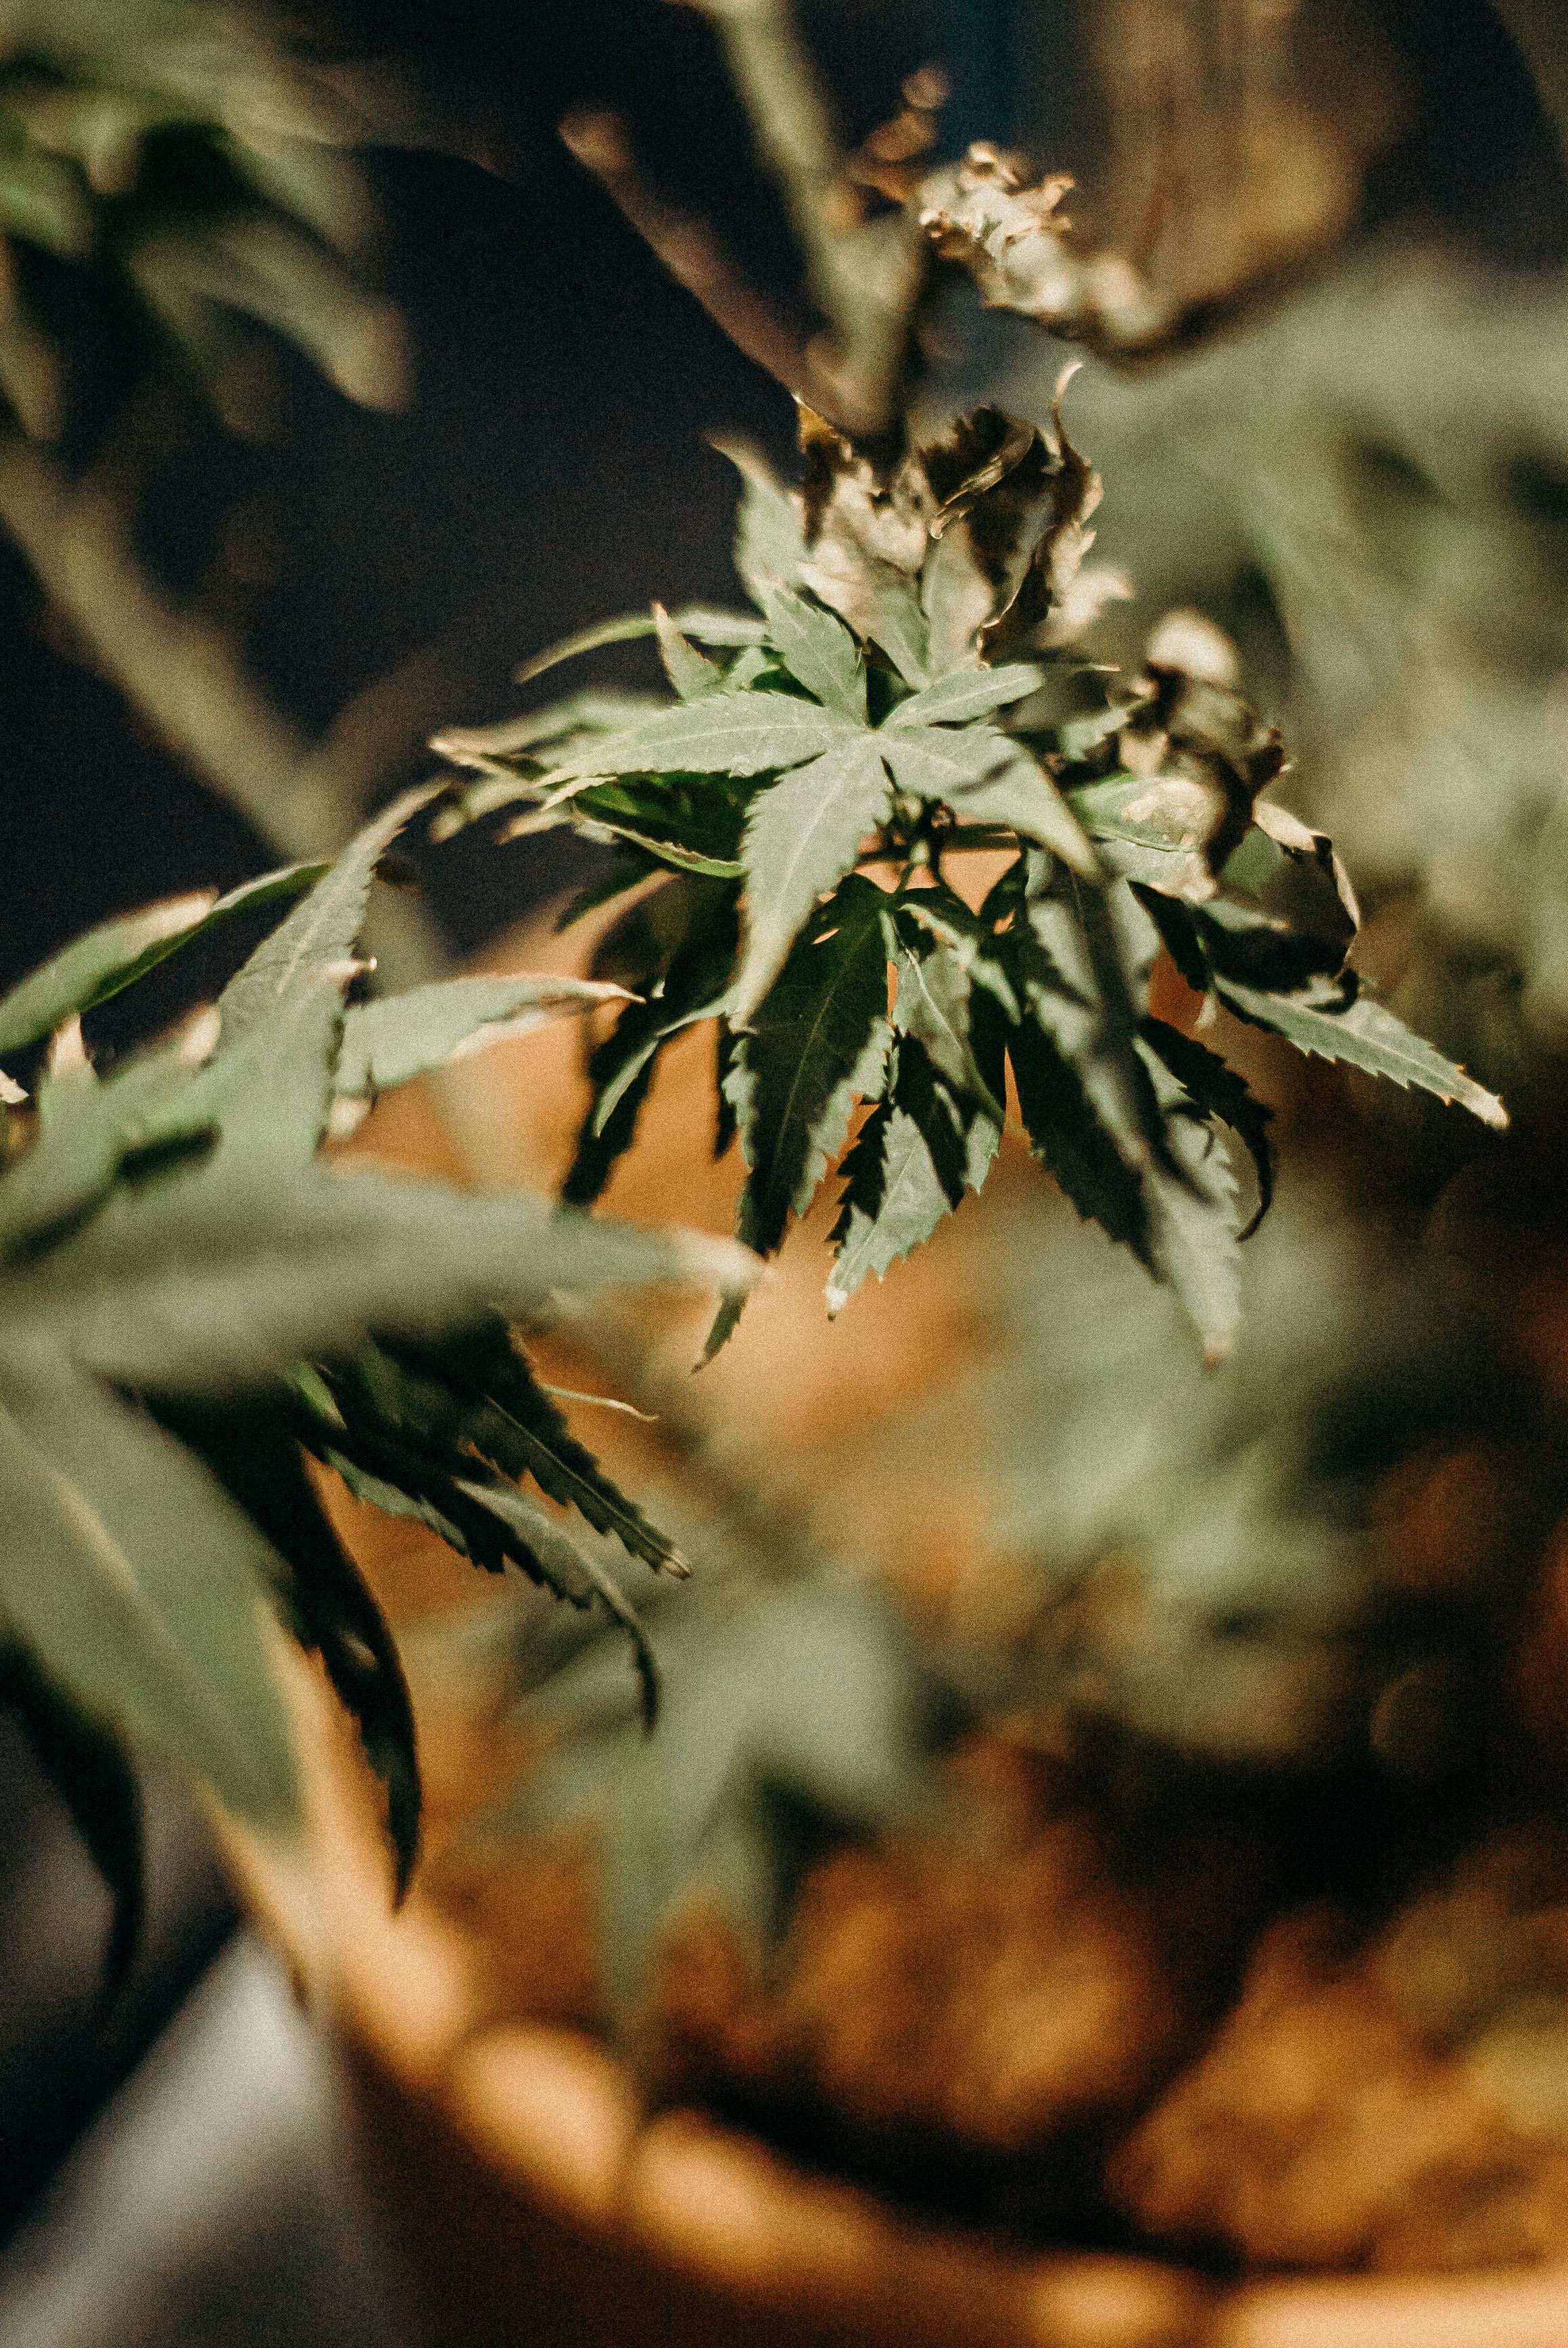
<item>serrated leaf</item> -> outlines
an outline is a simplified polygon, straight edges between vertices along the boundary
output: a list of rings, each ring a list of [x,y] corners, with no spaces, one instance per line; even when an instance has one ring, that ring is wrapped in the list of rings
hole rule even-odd
[[[1032,663],[1011,664],[949,673],[897,705],[886,720],[886,729],[900,730],[925,726],[962,724],[994,713],[997,709],[1024,699],[1040,686],[1045,672]]]
[[[835,710],[859,726],[866,723],[866,685],[864,665],[855,637],[837,617],[779,583],[766,588],[762,598],[772,645],[791,673],[824,706]]]
[[[440,982],[349,1009],[333,1085],[339,1097],[362,1097],[398,1086],[450,1060],[492,1042],[526,1034],[559,1016],[579,1014],[602,1002],[627,999],[624,988],[599,982],[548,976],[481,975]]]
[[[1144,1022],[1143,1037],[1204,1114],[1225,1123],[1242,1140],[1251,1158],[1257,1179],[1258,1203],[1253,1217],[1238,1235],[1239,1241],[1250,1237],[1268,1210],[1274,1195],[1274,1157],[1269,1131],[1274,1111],[1252,1094],[1244,1076],[1195,1038],[1184,1034],[1153,1016]]]
[[[971,1035],[971,982],[964,960],[922,927],[905,900],[895,917],[896,943],[893,958],[897,981],[893,1016],[896,1032],[917,1042],[958,1102],[982,1107],[999,1129],[1005,1110],[978,1066]]]
[[[1414,1086],[1466,1109],[1494,1129],[1504,1129],[1510,1121],[1503,1103],[1411,1032],[1383,1005],[1362,994],[1341,1010],[1327,1003],[1269,994],[1222,978],[1219,983],[1220,998],[1245,1021],[1282,1035],[1304,1052],[1345,1063],[1407,1087]]]
[[[836,1260],[825,1291],[829,1313],[835,1316],[869,1272],[880,1276],[928,1238],[954,1204],[942,1180],[923,1128],[907,1109],[884,1102],[872,1113],[845,1163],[845,1182],[840,1214],[831,1239]]]
[[[230,919],[301,893],[323,878],[326,866],[301,864],[271,873],[221,895],[207,891],[171,900],[102,924],[75,941],[0,1001],[0,1053],[15,1054],[42,1042],[68,1018],[87,1013],[112,998],[169,956]]]
[[[1006,753],[984,773],[955,785],[949,804],[957,816],[978,822],[1004,823],[1024,839],[1050,850],[1073,870],[1091,881],[1103,879],[1102,863],[1052,779],[1027,750],[1010,744]]]
[[[594,1529],[612,1537],[652,1569],[683,1578],[690,1570],[677,1548],[617,1485],[570,1431],[566,1419],[535,1377],[525,1357],[511,1344],[505,1330],[494,1328],[444,1349],[436,1357],[446,1385],[466,1398],[472,1409],[464,1425],[476,1450],[510,1476],[528,1475],[550,1498],[575,1509]]]
[[[614,775],[712,773],[743,778],[796,766],[859,734],[854,722],[816,704],[782,693],[724,692],[670,709],[620,735],[610,736],[557,765],[543,780],[550,786]]]
[[[285,1716],[269,1672],[261,1611],[272,1559],[262,1537],[183,1449],[109,1395],[67,1373],[42,1376],[36,1373],[26,1389],[9,1382],[0,1410],[0,1477],[8,1538],[0,1547],[0,1614],[75,1706],[112,1732],[123,1732],[204,1779],[236,1814],[272,1832],[298,1823],[298,1790]]]
[[[676,1034],[723,1009],[732,983],[739,941],[738,911],[734,891],[687,894],[688,926],[646,1000],[628,1006],[612,1031],[590,1054],[587,1070],[594,1096],[561,1191],[564,1201],[587,1206],[600,1197],[619,1158],[630,1146],[662,1049]]]
[[[749,1245],[766,1254],[778,1246],[791,1215],[804,1212],[828,1165],[844,1145],[854,1099],[877,1090],[888,1047],[885,893],[858,875],[850,875],[797,943],[737,1049],[733,1074],[743,1148],[749,1169],[737,1225]]]
[[[750,1022],[819,901],[852,870],[864,840],[876,833],[891,810],[892,785],[874,736],[860,734],[789,774],[755,798],[743,843],[747,879],[746,946],[731,1007],[731,1021],[739,1027]]]
[[[639,1684],[641,1710],[645,1731],[651,1733],[657,1723],[661,1697],[658,1662],[639,1615],[615,1581],[569,1539],[545,1511],[507,1485],[458,1478],[458,1489],[501,1519],[514,1540],[533,1562],[538,1579],[558,1588],[569,1570],[575,1568],[630,1641]]]
[[[723,672],[691,643],[661,604],[655,602],[651,609],[661,662],[671,686],[682,702],[694,700],[720,686],[724,681]]]
[[[1016,1023],[1020,1015],[1019,1001],[997,940],[993,922],[974,911],[944,883],[908,893],[902,899],[899,920],[927,931],[956,957],[972,984],[987,992],[1009,1022]]]

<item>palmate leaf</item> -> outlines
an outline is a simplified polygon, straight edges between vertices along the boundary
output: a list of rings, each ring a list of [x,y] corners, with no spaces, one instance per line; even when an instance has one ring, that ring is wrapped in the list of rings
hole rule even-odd
[[[663,1931],[688,1898],[714,1897],[753,1949],[774,1942],[784,1926],[803,1827],[843,1834],[883,1828],[931,1797],[928,1766],[949,1725],[934,1679],[888,1602],[867,1586],[815,1575],[744,1594],[719,1590],[666,1611],[659,1628],[666,1692],[659,1735],[645,1743],[607,1701],[601,1641],[568,1660],[520,1710],[530,1725],[566,1725],[504,1807],[502,1831],[557,1827],[589,1807],[601,1825],[604,1847],[601,1953],[610,2006],[622,2024],[630,2022]]]
[[[854,635],[837,617],[779,583],[764,588],[762,600],[767,625],[767,641],[792,674],[820,704],[863,726],[867,718],[866,680],[863,659]]]
[[[1508,1126],[1508,1113],[1501,1101],[1416,1035],[1383,1005],[1361,993],[1341,1009],[1332,994],[1325,1000],[1277,995],[1222,979],[1218,992],[1226,1005],[1247,1023],[1277,1033],[1304,1052],[1341,1062],[1409,1087],[1425,1090],[1445,1103],[1459,1103],[1495,1130]]]
[[[26,1145],[0,1175],[0,1502],[13,1537],[0,1553],[0,1644],[56,1691],[85,1754],[107,1735],[167,1756],[257,1826],[280,1830],[298,1816],[292,1756],[269,1662],[268,1609],[321,1654],[386,1790],[389,1827],[405,1881],[417,1846],[417,1766],[406,1692],[386,1624],[303,1487],[292,1442],[302,1434],[387,1505],[422,1515],[483,1564],[518,1563],[580,1604],[601,1603],[631,1636],[651,1705],[654,1682],[645,1638],[615,1581],[507,1479],[526,1470],[652,1562],[678,1570],[675,1552],[573,1438],[505,1336],[502,1315],[533,1318],[563,1290],[684,1275],[685,1244],[560,1215],[540,1201],[467,1193],[312,1163],[334,1087],[402,1081],[487,1024],[620,991],[580,982],[483,981],[424,991],[344,1019],[359,927],[378,854],[425,794],[411,795],[377,821],[230,982],[217,1009],[179,1037],[97,1075],[72,1027],[40,1081]],[[397,1344],[428,1352],[469,1332],[501,1337],[487,1388],[436,1371],[423,1424],[394,1408],[366,1369]],[[76,967],[97,988],[148,949],[136,932]],[[696,1241],[697,1255],[740,1268],[740,1251]],[[333,1398],[333,1379],[361,1406],[352,1421]]]
[[[844,1162],[845,1185],[839,1216],[831,1237],[835,1261],[826,1289],[829,1314],[835,1317],[869,1272],[879,1277],[931,1236],[942,1220],[960,1203],[966,1188],[979,1189],[1000,1138],[1000,1124],[984,1109],[960,1102],[939,1078],[918,1044],[903,1037],[897,1045],[889,1085]]]
[[[596,1530],[617,1539],[627,1550],[654,1569],[683,1578],[690,1569],[677,1549],[617,1486],[585,1447],[571,1435],[566,1420],[500,1323],[493,1322],[435,1349],[402,1348],[396,1357],[406,1370],[434,1377],[443,1395],[459,1404],[461,1441],[514,1478],[528,1475],[550,1498],[575,1509]]]

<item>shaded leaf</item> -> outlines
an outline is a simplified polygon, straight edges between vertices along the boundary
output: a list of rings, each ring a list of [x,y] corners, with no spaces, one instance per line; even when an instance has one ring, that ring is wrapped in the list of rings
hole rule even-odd
[[[888,1042],[885,894],[862,877],[850,875],[794,947],[775,984],[757,1008],[752,1031],[742,1037],[734,1059],[732,1086],[748,1170],[737,1226],[747,1245],[767,1253],[777,1248],[791,1215],[804,1212],[828,1165],[843,1147],[855,1097],[872,1094],[880,1084]]]
[[[8,1379],[0,1411],[0,1472],[8,1538],[0,1547],[0,1614],[70,1704],[111,1734],[124,1733],[205,1780],[235,1814],[269,1831],[297,1823],[298,1792],[284,1711],[272,1684],[261,1622],[272,1560],[263,1537],[184,1450],[110,1395],[64,1372],[46,1378],[36,1367],[26,1391]]]
[[[1236,1133],[1250,1154],[1258,1184],[1258,1202],[1254,1215],[1237,1237],[1245,1241],[1255,1230],[1271,1205],[1274,1192],[1274,1154],[1268,1128],[1273,1119],[1273,1109],[1255,1097],[1242,1075],[1195,1038],[1183,1034],[1158,1018],[1149,1017],[1143,1025],[1143,1037],[1204,1115],[1220,1119]]]
[[[477,976],[440,982],[348,1010],[333,1083],[337,1095],[356,1097],[395,1087],[463,1054],[498,1039],[524,1035],[561,1014],[578,1014],[601,1002],[625,999],[625,989],[598,982],[548,976]]]
[[[1305,1052],[1348,1064],[1402,1086],[1425,1090],[1446,1103],[1458,1104],[1495,1129],[1505,1128],[1510,1119],[1501,1102],[1415,1035],[1387,1008],[1363,994],[1340,1008],[1332,996],[1321,1001],[1267,994],[1222,978],[1220,998],[1244,1020],[1280,1035]]]

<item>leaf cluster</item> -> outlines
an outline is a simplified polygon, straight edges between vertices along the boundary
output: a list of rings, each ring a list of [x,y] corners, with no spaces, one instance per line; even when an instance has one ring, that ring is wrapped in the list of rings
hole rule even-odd
[[[1284,768],[1283,746],[1241,700],[1225,640],[1190,615],[1163,623],[1137,676],[1108,676],[1073,651],[1073,636],[1108,591],[1085,564],[1100,483],[1056,418],[1050,433],[985,407],[889,469],[804,410],[804,479],[792,493],[746,450],[736,561],[754,610],[619,619],[557,647],[525,673],[640,632],[656,635],[674,699],[651,706],[584,695],[504,726],[440,736],[438,747],[470,772],[459,816],[514,808],[513,831],[569,824],[614,852],[573,911],[626,900],[596,963],[638,994],[589,1061],[594,1094],[565,1190],[579,1204],[597,1200],[634,1130],[661,1050],[693,1023],[717,1022],[720,1148],[738,1133],[746,1169],[736,1229],[749,1248],[770,1254],[835,1167],[841,1183],[827,1303],[836,1312],[868,1273],[883,1274],[986,1179],[1013,1098],[1034,1150],[1077,1205],[1175,1291],[1213,1359],[1231,1344],[1237,1313],[1237,1245],[1249,1219],[1219,1128],[1236,1136],[1255,1164],[1259,1212],[1270,1196],[1267,1112],[1216,1050],[1153,1014],[1150,976],[1163,951],[1197,994],[1310,1051],[1431,1091],[1496,1124],[1501,1107],[1363,994],[1347,963],[1358,911],[1330,845],[1263,796]],[[983,894],[968,878],[982,852],[1002,867]],[[715,1323],[711,1349],[733,1327],[733,1303]]]
[[[0,1674],[93,1845],[133,1906],[138,1868],[129,1748],[172,1760],[235,1813],[269,1830],[291,1826],[299,1800],[283,1707],[269,1661],[272,1615],[323,1659],[383,1783],[401,1880],[416,1853],[420,1794],[412,1716],[395,1648],[373,1595],[329,1529],[301,1464],[302,1445],[375,1505],[420,1518],[488,1571],[511,1564],[579,1609],[598,1604],[630,1635],[650,1714],[653,1664],[631,1605],[593,1544],[570,1538],[568,1511],[659,1572],[683,1574],[681,1557],[574,1437],[515,1333],[546,1318],[555,1298],[617,1283],[744,1276],[734,1250],[565,1215],[520,1194],[483,1196],[318,1159],[333,1122],[476,1039],[598,1003],[610,991],[591,982],[528,978],[461,980],[367,1004],[349,1000],[364,971],[354,954],[376,862],[425,794],[410,794],[369,828],[334,866],[280,872],[221,900],[185,899],[95,930],[0,1002],[0,1051],[31,1079],[3,1078],[0,1263]],[[298,901],[207,1009],[159,1041],[99,1068],[83,1042],[81,1016],[215,922],[291,897]]]
[[[176,351],[228,425],[243,432],[265,426],[276,395],[256,324],[288,338],[351,396],[378,407],[399,404],[407,371],[397,315],[365,273],[374,213],[366,180],[340,146],[364,129],[323,77],[259,17],[194,0],[121,0],[112,10],[56,5],[33,12],[0,71],[0,233],[15,246],[97,274],[111,300],[126,298]],[[63,427],[67,370],[45,305],[30,291],[31,271],[11,260],[0,295],[0,387],[26,430],[54,438]]]

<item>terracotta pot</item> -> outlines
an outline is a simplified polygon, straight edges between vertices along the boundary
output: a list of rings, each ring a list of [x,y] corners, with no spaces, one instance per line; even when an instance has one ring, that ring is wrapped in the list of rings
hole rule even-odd
[[[253,1910],[293,1967],[303,1994],[341,2035],[357,2092],[367,2170],[406,2255],[436,2333],[466,2348],[524,2340],[533,2348],[1563,2348],[1568,2342],[1568,2267],[1409,2281],[1365,2278],[1250,2281],[1226,2286],[1155,2259],[1024,2252],[902,2217],[865,2191],[808,2174],[761,2142],[686,2110],[641,2122],[630,2082],[612,2056],[583,2035],[537,2026],[487,2026],[475,1993],[474,1952],[419,1893],[395,1917],[370,1784],[323,1683],[302,1662],[289,1666],[310,1789],[311,1829],[302,1847],[286,1850],[231,1832],[231,1859]]]
[[[288,1663],[313,1808],[307,1841],[288,1851],[230,1832],[233,1863],[256,1913],[292,1964],[304,1994],[338,2032],[358,2089],[366,2166],[395,2220],[437,2332],[465,2348],[526,2340],[531,2348],[750,2348],[897,2343],[899,2348],[1568,2348],[1568,2268],[1421,2280],[1266,2280],[1226,2285],[1156,2259],[1026,2251],[905,2218],[867,2192],[809,2174],[759,2141],[687,2110],[641,2121],[630,2080],[601,2045],[579,2034],[487,2018],[478,1948],[419,1890],[395,1917],[371,1785],[350,1733],[316,1672],[292,1654]],[[859,1414],[897,1406],[964,1341],[963,1282],[931,1247],[827,1333],[811,1231],[751,1305],[740,1335],[703,1384],[746,1443],[769,1447],[848,1505],[845,1530],[876,1563],[889,1540],[887,1496],[842,1472]],[[707,1117],[707,1039],[692,1035],[673,1053],[608,1203],[623,1212],[727,1228],[735,1177],[710,1165],[693,1133]],[[464,1065],[491,1139],[489,1172],[547,1183],[564,1169],[580,1100],[576,1039],[564,1025]],[[897,1570],[929,1587],[972,1563],[979,1510],[948,1478],[901,1500]],[[466,1595],[449,1555],[422,1552],[379,1519],[379,1561],[382,1590],[406,1616]],[[395,1097],[368,1130],[378,1156],[437,1168],[446,1156],[431,1104],[415,1091]],[[495,966],[566,968],[562,942],[542,929],[515,940]],[[961,1251],[975,1223],[962,1216],[944,1230],[943,1247]],[[914,1313],[922,1343],[901,1342],[889,1320]]]

